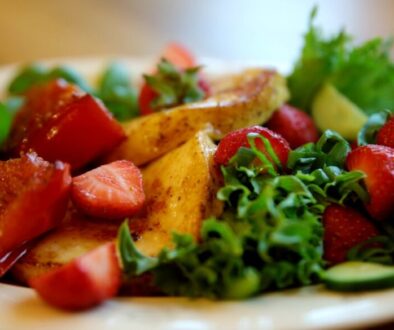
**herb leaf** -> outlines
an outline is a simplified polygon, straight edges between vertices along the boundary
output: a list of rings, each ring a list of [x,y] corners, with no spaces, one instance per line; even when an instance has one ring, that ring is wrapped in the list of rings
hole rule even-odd
[[[333,202],[343,204],[349,200],[354,202],[360,199],[365,202],[368,201],[369,195],[360,183],[365,176],[364,172],[357,171],[347,172],[344,167],[347,155],[351,149],[348,142],[337,133],[327,129],[322,135],[316,144],[310,143],[304,145],[290,152],[287,166],[295,173],[296,177],[303,181],[308,187],[315,197],[324,207]]]
[[[124,66],[120,63],[116,63],[114,62],[109,65],[103,73],[99,82],[98,93],[97,91],[98,97],[102,99],[105,104],[118,120],[122,121],[130,119],[138,116],[137,93],[135,89],[131,85],[129,74]]]
[[[147,84],[157,93],[157,97],[152,102],[151,107],[156,110],[160,110],[166,108],[174,107],[181,104],[194,102],[203,99],[205,95],[204,91],[199,87],[199,73],[200,67],[195,67],[189,68],[183,71],[177,68],[163,57],[157,66],[157,73],[153,75],[144,75],[144,78]]]
[[[54,79],[61,78],[71,83],[77,84],[79,87],[87,92],[91,92],[92,90],[82,77],[73,69],[69,67],[65,66],[60,66],[50,69],[42,65],[34,63],[21,69],[16,75],[10,83],[8,87],[8,90],[11,95],[20,95],[24,93],[29,89],[35,85],[47,82]]]
[[[392,45],[391,41],[378,38],[373,39],[359,46],[353,46],[352,37],[342,31],[331,37],[325,38],[321,31],[313,22],[316,15],[315,7],[310,17],[309,26],[304,38],[304,46],[300,57],[296,63],[292,72],[288,79],[288,83],[291,94],[291,103],[309,112],[311,104],[316,93],[324,83],[331,83],[343,94],[353,102],[368,115],[387,109],[394,111],[394,95],[392,91],[394,87],[394,64],[390,59],[389,51]]]

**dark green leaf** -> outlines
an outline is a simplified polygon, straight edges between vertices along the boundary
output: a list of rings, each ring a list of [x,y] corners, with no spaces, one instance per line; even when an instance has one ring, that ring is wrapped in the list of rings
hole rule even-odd
[[[22,94],[30,88],[35,85],[46,81],[49,71],[48,69],[43,66],[39,64],[32,64],[21,69],[12,80],[9,85],[8,88],[9,93],[17,95]]]
[[[357,140],[357,144],[360,146],[368,144],[375,144],[376,135],[380,129],[386,122],[390,118],[391,112],[387,110],[378,113],[372,114],[368,119],[367,123],[363,127],[358,134]]]
[[[12,116],[5,105],[1,103],[0,104],[0,148],[6,140],[9,134],[11,128],[12,120]]]
[[[135,245],[133,241],[130,233],[128,224],[128,220],[125,220],[119,229],[117,239],[117,246],[120,259],[123,270],[127,275],[139,275],[153,268],[157,265],[158,261],[156,258],[150,258],[145,256],[139,252]]]
[[[107,67],[101,77],[99,82],[98,95],[103,101],[108,108],[118,120],[123,121],[139,116],[137,100],[137,91],[132,87],[129,74],[126,67],[119,63],[114,62]]]
[[[156,110],[160,110],[166,108],[174,107],[181,104],[194,102],[204,98],[205,94],[199,85],[199,73],[200,67],[189,68],[183,71],[178,69],[171,63],[165,59],[162,59],[157,66],[157,72],[153,75],[144,75],[144,78],[147,84],[157,93],[157,97],[152,102],[151,107]]]

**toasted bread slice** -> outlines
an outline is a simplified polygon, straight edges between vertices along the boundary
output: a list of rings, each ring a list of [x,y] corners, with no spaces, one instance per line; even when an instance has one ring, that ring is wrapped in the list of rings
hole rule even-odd
[[[240,128],[263,123],[268,120],[274,111],[287,100],[288,96],[285,79],[276,72],[259,69],[248,69],[237,75],[230,76],[215,85],[214,95],[202,101],[183,105],[172,109],[137,118],[124,123],[123,126],[128,138],[108,156],[107,161],[122,159],[130,160],[139,165],[145,164],[167,153],[187,141],[198,131],[204,129],[207,125],[211,126],[215,134],[219,138],[229,132]]]
[[[44,273],[54,268],[65,264],[77,257],[103,244],[115,239],[118,228],[118,224],[103,222],[97,222],[83,217],[70,210],[67,221],[38,241],[24,257],[19,260],[13,268],[12,272],[15,278],[22,283],[26,283],[28,279]]]
[[[145,254],[153,256],[158,254],[163,247],[171,247],[171,232],[188,233],[198,239],[201,222],[208,216],[221,214],[222,205],[216,198],[216,193],[218,186],[213,167],[212,160],[216,147],[205,132],[199,132],[189,141],[151,164],[143,170],[144,186],[147,201],[144,213],[141,217],[129,220],[130,227],[138,248]],[[13,274],[19,281],[26,283],[28,279],[64,264],[104,243],[115,239],[119,224],[105,221],[95,221],[80,215],[74,211],[70,211],[67,219],[63,225],[47,235],[39,241],[35,245],[13,268]],[[142,287],[137,289],[132,284],[128,291],[140,294],[152,292],[152,285],[145,279],[139,282]]]

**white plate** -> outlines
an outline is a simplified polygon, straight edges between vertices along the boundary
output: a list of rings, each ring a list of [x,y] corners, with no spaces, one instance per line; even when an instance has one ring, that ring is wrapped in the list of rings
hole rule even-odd
[[[14,330],[19,329],[39,330],[118,329],[180,330],[243,329],[340,329],[361,326],[369,326],[380,323],[394,321],[394,289],[374,292],[345,294],[326,291],[321,286],[317,286],[266,294],[254,299],[238,302],[216,302],[204,300],[194,300],[179,298],[116,298],[95,309],[80,313],[67,313],[53,309],[38,299],[32,289],[0,284],[0,329]],[[47,63],[66,63],[72,65],[93,81],[97,72],[107,63],[109,59],[85,59],[71,61],[56,60]],[[215,74],[245,66],[245,63],[225,63],[213,60],[205,60],[208,72]],[[135,59],[123,59],[136,78],[143,71],[149,69],[151,61]],[[0,69],[0,92],[4,89],[11,75],[15,69],[15,65]],[[288,66],[280,66],[285,72]]]

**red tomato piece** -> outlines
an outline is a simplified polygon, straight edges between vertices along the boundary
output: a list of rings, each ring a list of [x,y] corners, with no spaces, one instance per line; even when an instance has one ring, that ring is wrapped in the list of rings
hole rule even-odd
[[[13,250],[17,248],[26,242],[42,234],[54,227],[61,221],[65,214],[69,198],[69,191],[71,184],[71,178],[68,164],[58,162],[51,164],[43,160],[35,154],[27,154],[18,159],[13,159],[6,161],[0,162],[0,259]]]
[[[59,160],[69,163],[73,170],[80,168],[93,160],[109,151],[122,141],[125,137],[124,131],[120,125],[112,116],[101,102],[88,94],[83,95],[74,87],[61,80],[58,80],[33,90],[28,94],[26,104],[16,118],[11,136],[11,143],[13,147],[13,155],[33,150],[46,160],[51,161]]]

